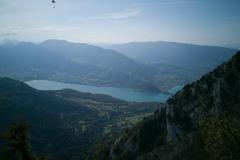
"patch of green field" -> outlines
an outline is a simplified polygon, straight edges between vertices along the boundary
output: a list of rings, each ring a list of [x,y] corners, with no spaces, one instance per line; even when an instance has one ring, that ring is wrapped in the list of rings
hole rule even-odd
[[[111,133],[113,125],[112,124],[108,124],[108,125],[104,127],[104,131],[103,134],[107,134]]]
[[[148,116],[152,114],[153,113],[146,113],[139,115],[135,115],[124,118],[126,119],[124,120],[134,125],[136,124],[143,119],[143,118]]]
[[[86,122],[87,121],[80,120],[77,122],[80,124],[81,132],[83,133],[87,131],[87,128],[91,125]]]

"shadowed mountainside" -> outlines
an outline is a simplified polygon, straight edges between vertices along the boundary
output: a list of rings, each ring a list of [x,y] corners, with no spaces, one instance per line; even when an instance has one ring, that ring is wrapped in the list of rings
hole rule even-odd
[[[69,160],[78,158],[79,159],[83,159],[89,148],[94,144],[103,136],[110,136],[115,133],[124,128],[132,126],[142,119],[145,116],[151,114],[152,111],[162,106],[162,104],[156,103],[130,103],[104,95],[85,93],[83,93],[71,90],[49,91],[42,91],[36,90],[21,82],[8,78],[0,78],[0,130],[1,132],[7,128],[14,120],[25,119],[29,124],[30,128],[31,140],[33,149],[41,153],[46,153],[52,159],[56,159]],[[0,138],[0,148],[3,147],[1,142]]]

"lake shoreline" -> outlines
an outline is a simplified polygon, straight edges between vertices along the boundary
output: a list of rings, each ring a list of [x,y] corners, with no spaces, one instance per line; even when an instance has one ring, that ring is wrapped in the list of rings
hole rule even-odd
[[[165,103],[169,97],[170,98],[173,94],[174,93],[168,93],[149,91],[137,91],[133,89],[129,88],[108,87],[81,84],[77,84],[62,82],[53,81],[45,80],[33,80],[29,81],[25,81],[25,83],[36,89],[41,90],[55,90],[70,89],[82,92],[84,92],[96,94],[103,94],[111,96],[115,98],[116,98],[131,102],[158,102]],[[173,89],[174,92],[179,90],[178,87],[181,88],[181,87],[178,86],[171,88]],[[176,88],[177,89],[174,89],[172,88]]]

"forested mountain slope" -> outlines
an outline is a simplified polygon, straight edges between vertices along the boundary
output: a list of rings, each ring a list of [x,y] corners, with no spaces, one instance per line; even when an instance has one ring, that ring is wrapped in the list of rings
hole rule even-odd
[[[155,112],[153,116],[146,118],[131,129],[123,132],[117,139],[108,142],[108,145],[102,144],[96,146],[95,153],[88,157],[89,159],[108,160],[119,160],[123,159],[128,160],[190,160],[201,160],[205,159],[210,160],[224,159],[229,160],[236,160],[240,158],[239,150],[240,148],[240,77],[240,51],[230,59],[232,60],[217,67],[217,68],[205,75],[199,80],[187,85],[179,92],[169,99],[164,108]]]
[[[29,122],[32,145],[35,151],[47,154],[50,159],[64,160],[83,159],[89,148],[104,136],[119,132],[120,129],[134,125],[145,116],[150,114],[154,110],[162,106],[162,104],[154,103],[130,103],[104,95],[85,93],[70,90],[50,91],[38,91],[19,81],[8,78],[0,78],[0,133],[2,134],[11,123],[23,119]],[[0,136],[0,149],[4,147]]]

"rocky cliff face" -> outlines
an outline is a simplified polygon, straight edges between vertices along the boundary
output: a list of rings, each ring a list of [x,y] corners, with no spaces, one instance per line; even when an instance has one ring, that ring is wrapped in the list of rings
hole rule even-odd
[[[186,85],[183,90],[178,93],[168,100],[166,107],[167,123],[167,140],[174,142],[181,138],[188,133],[194,131],[199,128],[205,120],[209,117],[214,116],[218,116],[226,112],[230,112],[234,114],[239,113],[240,99],[240,52],[238,52],[229,62],[221,65],[211,72],[202,77],[201,79],[191,84]]]
[[[167,101],[164,109],[155,113],[152,117],[146,118],[136,126],[121,135],[114,141],[105,148],[101,147],[94,153],[90,159],[100,160],[99,156],[104,160],[118,160],[122,159],[129,160],[190,160],[194,159],[199,160],[207,159],[212,160],[219,159],[220,153],[227,153],[222,156],[227,160],[232,156],[234,160],[240,157],[238,150],[240,147],[240,99],[240,52],[238,52],[230,61],[221,65],[211,72],[205,75],[199,80],[187,85],[179,92]]]

